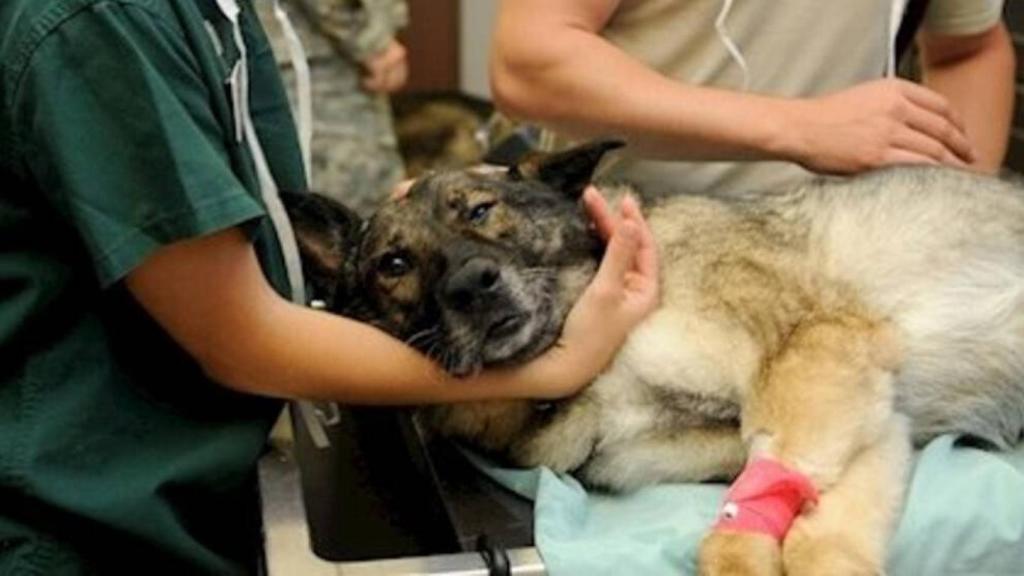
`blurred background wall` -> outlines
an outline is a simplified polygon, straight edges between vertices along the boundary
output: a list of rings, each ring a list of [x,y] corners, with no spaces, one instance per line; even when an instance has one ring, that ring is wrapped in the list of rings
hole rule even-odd
[[[492,28],[498,5],[498,0],[409,0],[411,15],[411,26],[404,32],[403,37],[410,49],[411,73],[408,91],[439,91],[459,90],[468,94],[485,98],[489,96],[487,77],[487,61]]]

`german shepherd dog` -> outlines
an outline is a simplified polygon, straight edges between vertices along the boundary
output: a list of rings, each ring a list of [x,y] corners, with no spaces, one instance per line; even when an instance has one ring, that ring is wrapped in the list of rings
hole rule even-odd
[[[769,457],[807,476],[822,494],[817,505],[801,513],[782,542],[752,533],[712,531],[701,546],[699,563],[704,574],[881,574],[888,540],[900,512],[912,444],[945,433],[962,433],[1001,448],[1017,443],[1024,427],[1024,190],[1002,181],[950,169],[901,167],[850,178],[822,178],[787,192],[740,201],[681,195],[645,208],[661,252],[661,305],[633,332],[605,373],[577,396],[555,403],[491,402],[430,408],[424,418],[437,430],[507,456],[514,464],[571,472],[591,485],[623,491],[655,482],[731,479],[750,458]],[[556,154],[535,154],[506,170],[437,172],[419,179],[406,198],[386,203],[364,227],[341,207],[314,196],[288,200],[305,262],[315,288],[333,310],[368,320],[439,360],[452,374],[467,375],[485,366],[527,361],[554,344],[570,307],[595,273],[602,249],[577,201],[602,154],[617,144],[599,141]],[[622,187],[607,186],[605,193],[622,193]]]

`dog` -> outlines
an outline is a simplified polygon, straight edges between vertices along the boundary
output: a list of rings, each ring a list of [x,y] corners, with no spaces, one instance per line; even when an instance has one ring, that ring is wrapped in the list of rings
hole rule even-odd
[[[495,110],[489,101],[459,92],[438,91],[434,92],[401,92],[390,97],[398,146],[408,177],[416,178],[430,171],[465,168],[483,162],[486,154],[500,148],[504,142],[515,134],[519,128],[516,123]]]
[[[578,395],[558,402],[498,401],[425,408],[424,421],[444,435],[461,438],[523,466],[543,465],[598,487],[627,491],[650,483],[734,478],[748,462],[765,457],[799,470],[821,494],[817,506],[800,514],[781,543],[761,534],[715,530],[702,541],[698,561],[702,574],[883,574],[887,540],[898,518],[912,446],[944,433],[962,433],[1002,449],[1018,442],[1024,429],[1024,190],[1006,182],[957,170],[929,167],[898,167],[849,178],[821,178],[788,191],[742,200],[679,195],[644,208],[660,251],[661,304],[632,334],[604,373]],[[325,295],[329,309],[374,323],[441,362],[453,375],[468,375],[486,366],[525,362],[554,344],[568,311],[594,275],[603,249],[578,201],[602,155],[620,144],[594,141],[560,153],[533,154],[507,169],[436,172],[417,180],[406,197],[386,204],[366,223],[331,216],[345,209],[317,196],[288,201],[304,261],[316,293]],[[598,185],[609,195],[630,193],[628,185]]]

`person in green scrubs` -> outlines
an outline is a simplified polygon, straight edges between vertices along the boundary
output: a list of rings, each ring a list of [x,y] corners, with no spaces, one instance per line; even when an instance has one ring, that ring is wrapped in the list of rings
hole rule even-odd
[[[599,275],[570,316],[560,348],[520,368],[488,371],[467,380],[453,380],[419,353],[371,327],[291,303],[285,260],[262,195],[260,166],[265,166],[279,189],[304,190],[305,178],[292,119],[267,41],[247,1],[233,23],[224,0],[5,0],[0,6],[0,479],[0,574],[243,574],[255,571],[260,542],[254,467],[284,397],[378,404],[523,397],[548,398],[572,394],[602,369],[628,332],[654,307],[657,299],[656,257],[646,226],[634,204],[624,204],[618,219],[593,192],[587,202],[599,230],[611,240]],[[239,62],[248,69],[248,93],[238,69]],[[250,132],[239,123],[248,110]]]

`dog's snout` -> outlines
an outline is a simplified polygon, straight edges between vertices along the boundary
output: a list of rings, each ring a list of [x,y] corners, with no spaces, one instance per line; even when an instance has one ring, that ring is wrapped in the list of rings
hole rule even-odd
[[[443,287],[443,296],[447,304],[451,307],[458,310],[468,310],[485,298],[495,290],[499,284],[501,273],[498,264],[490,258],[470,258],[450,275]]]

